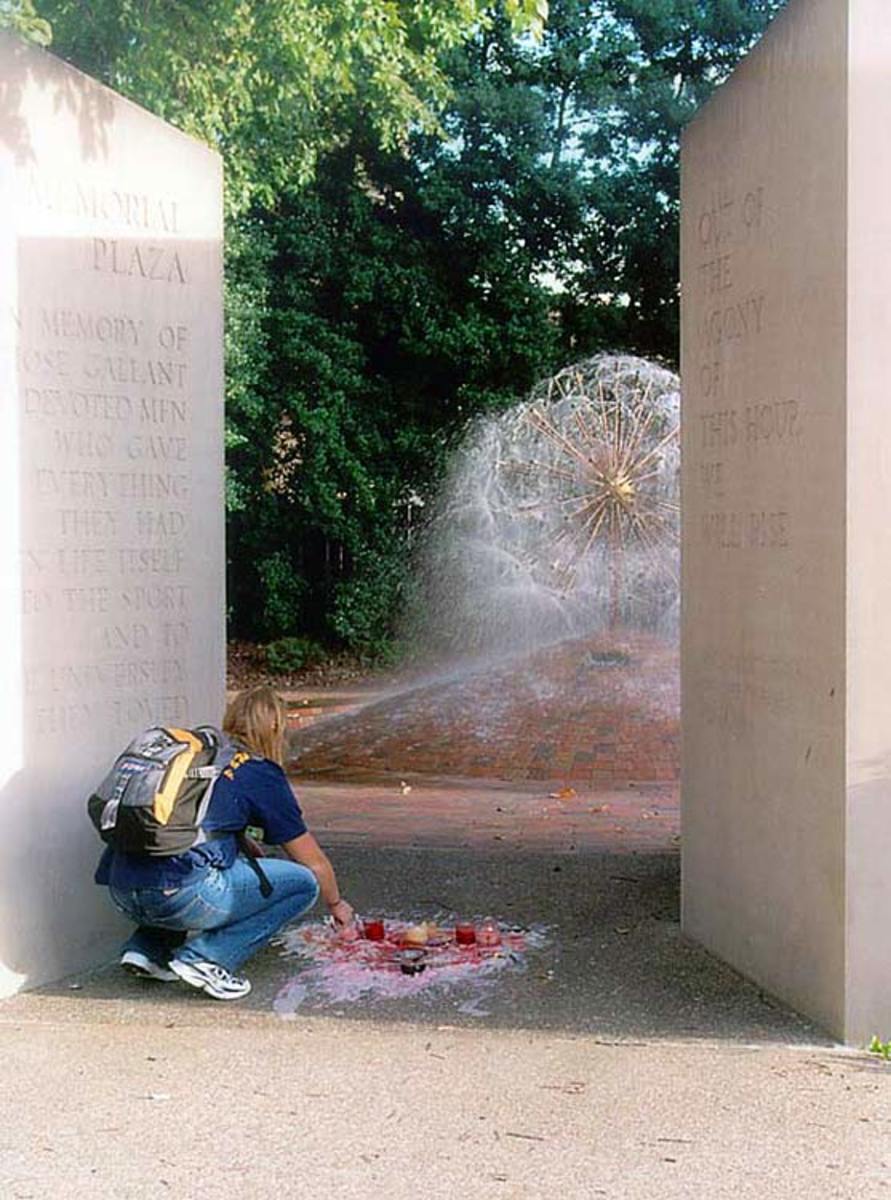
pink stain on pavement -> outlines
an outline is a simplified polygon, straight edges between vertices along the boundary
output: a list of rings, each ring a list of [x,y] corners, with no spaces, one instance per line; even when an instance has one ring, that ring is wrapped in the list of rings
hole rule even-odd
[[[373,999],[395,1000],[455,990],[468,993],[458,1010],[474,1016],[488,1015],[479,1005],[503,973],[525,971],[529,952],[541,949],[547,942],[545,929],[538,927],[522,931],[499,925],[501,940],[498,945],[462,947],[455,944],[453,923],[441,929],[439,936],[416,952],[403,945],[403,934],[414,923],[401,918],[387,919],[387,940],[378,943],[361,938],[345,939],[326,923],[305,924],[285,934],[279,941],[283,957],[295,957],[305,964],[301,972],[282,987],[273,1002],[274,1012],[286,1019],[293,1019],[301,1006],[322,1007]],[[416,973],[404,973],[402,964],[424,966]]]

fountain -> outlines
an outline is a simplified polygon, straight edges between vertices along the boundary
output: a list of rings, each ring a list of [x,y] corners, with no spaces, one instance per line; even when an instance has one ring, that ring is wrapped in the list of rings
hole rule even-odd
[[[629,626],[675,634],[678,610],[679,379],[670,371],[637,357],[601,355],[569,367],[539,385],[525,403],[501,415],[483,418],[473,426],[455,456],[419,557],[419,599],[410,624],[412,644],[449,658],[534,651],[543,644]]]
[[[528,400],[509,411],[474,422],[456,453],[418,551],[415,599],[406,620],[407,640],[414,649],[412,664],[382,699],[356,712],[302,730],[295,741],[298,774],[374,772],[573,780],[601,786],[637,779],[674,779],[677,774],[677,695],[679,384],[676,374],[637,357],[600,355],[568,367],[535,388]]]

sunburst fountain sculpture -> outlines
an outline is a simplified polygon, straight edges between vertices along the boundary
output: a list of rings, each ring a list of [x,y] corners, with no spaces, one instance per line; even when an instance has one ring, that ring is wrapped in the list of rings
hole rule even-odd
[[[550,641],[623,626],[670,631],[676,619],[678,583],[679,380],[673,372],[637,357],[601,355],[571,366],[539,385],[522,405],[474,424],[456,455],[420,554],[421,636],[441,648],[470,654],[533,649]]]

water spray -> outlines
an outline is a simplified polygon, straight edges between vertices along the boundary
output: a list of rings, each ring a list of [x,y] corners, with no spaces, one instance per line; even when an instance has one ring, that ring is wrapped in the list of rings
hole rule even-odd
[[[550,642],[624,627],[674,633],[678,606],[679,513],[679,379],[666,368],[638,357],[601,355],[567,367],[535,388],[527,401],[509,411],[473,423],[449,471],[419,557],[421,605],[414,621],[415,641],[447,654],[486,655],[531,651]]]

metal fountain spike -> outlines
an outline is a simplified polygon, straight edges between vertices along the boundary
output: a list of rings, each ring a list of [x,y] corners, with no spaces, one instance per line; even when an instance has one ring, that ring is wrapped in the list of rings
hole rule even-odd
[[[638,389],[628,388],[617,370],[612,379],[600,376],[592,389],[579,368],[572,368],[548,382],[543,403],[533,403],[524,415],[529,425],[548,440],[555,459],[549,462],[538,459],[504,461],[504,467],[533,481],[536,476],[566,485],[562,488],[542,487],[542,496],[517,510],[540,512],[549,505],[562,514],[565,524],[554,540],[561,553],[552,569],[555,583],[562,591],[575,584],[578,564],[597,548],[604,550],[609,574],[611,624],[621,618],[621,587],[627,557],[640,551],[657,570],[664,558],[659,549],[677,544],[676,516],[680,506],[657,486],[666,476],[663,462],[667,450],[678,445],[678,424],[676,418],[665,430],[665,416],[652,401],[653,384],[651,379]],[[555,395],[571,402],[569,413],[562,413],[555,406]],[[670,559],[664,573],[671,579],[677,577]]]

